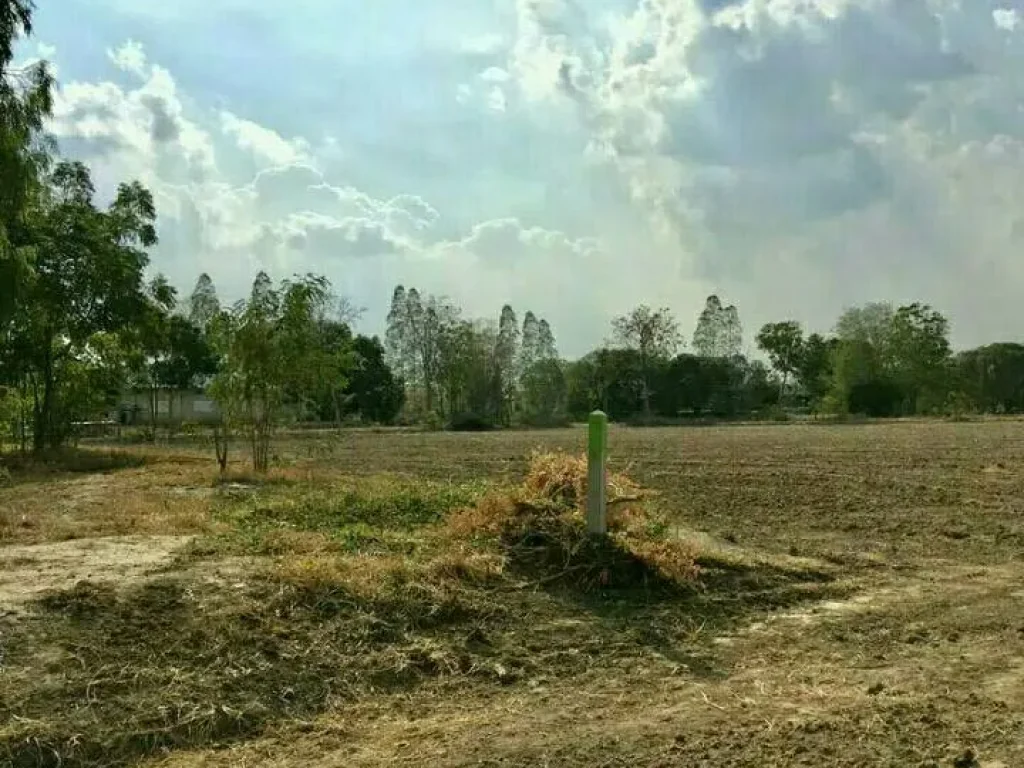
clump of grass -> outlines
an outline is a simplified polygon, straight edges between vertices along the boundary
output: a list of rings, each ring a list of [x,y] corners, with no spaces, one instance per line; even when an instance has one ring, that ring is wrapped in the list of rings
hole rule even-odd
[[[320,554],[339,551],[343,548],[340,542],[324,533],[320,532],[286,529],[275,529],[264,532],[260,540],[259,553],[270,555],[299,554]]]
[[[473,506],[456,511],[447,521],[446,533],[453,539],[496,543],[513,567],[532,573],[542,581],[570,581],[577,587],[679,586],[694,582],[698,574],[693,547],[686,542],[669,536],[667,522],[654,512],[643,489],[625,474],[613,473],[608,478],[609,494],[608,537],[592,537],[586,531],[585,514],[587,459],[563,453],[536,453],[531,456],[524,483],[510,494],[491,494]]]
[[[68,447],[35,454],[14,454],[6,456],[4,462],[13,479],[28,478],[32,479],[41,478],[61,473],[97,473],[145,466],[147,458],[138,453],[121,450],[101,448],[73,448]]]

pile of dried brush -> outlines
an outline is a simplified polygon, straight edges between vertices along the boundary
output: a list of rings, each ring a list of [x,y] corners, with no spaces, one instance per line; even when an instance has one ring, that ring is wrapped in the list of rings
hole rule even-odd
[[[563,453],[533,453],[524,482],[510,493],[489,495],[474,507],[458,510],[449,517],[446,530],[454,539],[499,545],[510,568],[535,575],[539,582],[567,581],[579,587],[613,586],[617,587],[682,585],[694,582],[698,574],[693,546],[671,535],[668,524],[651,506],[652,495],[623,473],[608,474],[608,537],[592,537],[586,531],[585,518],[587,458]]]

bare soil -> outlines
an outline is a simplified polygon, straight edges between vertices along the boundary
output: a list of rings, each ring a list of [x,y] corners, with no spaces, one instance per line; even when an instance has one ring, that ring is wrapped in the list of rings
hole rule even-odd
[[[348,492],[350,478],[444,484],[513,482],[531,448],[582,448],[582,430],[471,435],[353,432],[292,438],[281,445],[274,483],[253,489],[248,482],[213,494],[213,456],[205,466],[199,447],[149,452],[148,465],[83,476],[54,474],[0,490],[0,614],[0,753],[14,765],[272,766],[818,766],[1021,767],[1024,751],[1024,422],[993,420],[967,423],[916,422],[838,426],[787,425],[611,430],[612,463],[661,493],[657,501],[701,554],[705,584],[691,595],[605,594],[584,596],[538,586],[509,592],[482,588],[446,595],[405,595],[409,605],[356,603],[353,591],[308,606],[280,599],[287,585],[266,577],[267,569],[345,557],[402,558],[419,547],[419,522],[382,530],[357,520],[339,544],[305,510]],[[247,525],[287,524],[288,535],[239,544],[238,510]],[[409,622],[408,612],[433,610],[441,599],[447,613]]]
[[[179,536],[127,536],[73,540],[47,544],[6,546],[0,549],[0,615],[23,612],[27,603],[52,591],[72,588],[76,583],[86,580],[111,581],[117,583],[131,583],[152,573],[172,562],[175,551],[187,545],[192,539]]]

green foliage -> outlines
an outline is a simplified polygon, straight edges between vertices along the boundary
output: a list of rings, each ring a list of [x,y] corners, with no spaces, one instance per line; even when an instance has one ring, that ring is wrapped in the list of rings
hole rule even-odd
[[[469,423],[476,420],[492,425],[500,422],[504,402],[503,389],[503,376],[495,354],[497,335],[494,328],[488,324],[460,321],[448,323],[439,335],[437,376],[440,411],[449,422],[461,421]]]
[[[323,533],[345,544],[345,549],[357,548],[358,543],[379,544],[382,531],[407,531],[442,520],[450,511],[475,504],[487,490],[479,483],[454,484],[378,476],[325,487],[304,488],[301,492],[294,486],[269,486],[239,503],[225,503],[218,514],[221,520],[231,524],[231,538],[242,543],[246,549],[259,548],[270,531],[311,531]]]
[[[927,305],[874,303],[844,312],[832,337],[807,335],[793,319],[764,325],[756,337],[781,379],[781,386],[764,366],[741,357],[742,329],[737,308],[709,295],[692,338],[697,355],[675,355],[683,340],[672,312],[643,305],[612,321],[613,348],[601,348],[572,363],[560,362],[552,326],[530,310],[519,319],[511,305],[503,306],[496,323],[468,320],[452,302],[399,285],[393,292],[384,341],[352,334],[348,315],[336,312],[327,280],[310,274],[275,286],[264,273],[257,276],[247,300],[222,308],[209,275],[201,275],[186,303],[179,307],[175,290],[159,275],[147,282],[148,249],[156,243],[156,213],[152,195],[138,182],[123,183],[108,208],[96,205],[90,170],[77,162],[58,162],[43,129],[52,107],[53,79],[45,62],[22,70],[11,69],[15,46],[31,29],[33,4],[25,0],[0,0],[0,384],[7,393],[0,421],[15,424],[20,442],[30,433],[35,450],[57,446],[73,435],[73,422],[104,416],[127,388],[150,392],[153,435],[160,393],[208,387],[221,409],[215,440],[223,467],[231,432],[244,426],[257,470],[267,469],[271,433],[280,422],[311,417],[338,422],[357,413],[366,421],[391,423],[405,407],[406,416],[431,426],[553,424],[600,407],[614,418],[701,416],[733,417],[772,410],[781,402],[880,416],[949,412],[952,392],[978,411],[1006,412],[1024,409],[1024,346],[995,344],[952,357],[947,318]]]
[[[242,423],[247,431],[254,469],[262,473],[268,469],[270,440],[275,427],[285,416],[285,405],[290,406],[293,417],[303,412],[326,380],[341,388],[345,385],[345,374],[352,361],[348,345],[324,344],[324,312],[330,301],[330,285],[324,277],[309,275],[283,282],[276,289],[266,274],[261,272],[255,279],[249,298],[239,302],[229,312],[222,312],[214,322],[212,335],[224,362],[210,389],[228,423]]]
[[[44,176],[50,162],[52,146],[42,130],[51,112],[54,81],[47,62],[40,62],[20,71],[11,68],[16,42],[24,35],[31,34],[33,4],[24,0],[0,0],[0,324],[9,321],[13,315],[22,284],[31,275],[32,239],[26,229],[25,214],[41,193]]]
[[[996,343],[963,352],[956,356],[952,373],[956,387],[975,409],[987,413],[1019,413],[1024,411],[1024,345],[1013,343]]]
[[[547,321],[527,310],[520,330],[514,309],[508,305],[503,306],[496,326],[489,322],[463,319],[460,310],[443,298],[421,295],[417,289],[398,285],[393,292],[385,338],[386,362],[405,384],[407,415],[421,422],[480,424],[510,426],[518,414],[522,420],[532,418],[523,409],[525,379],[536,364],[557,361],[557,347],[552,329]]]
[[[801,360],[806,352],[802,328],[796,320],[765,324],[758,333],[756,339],[757,346],[768,355],[772,365],[782,376],[782,389],[785,390],[790,377],[796,374],[800,367]]]
[[[837,342],[835,338],[827,339],[817,333],[811,333],[804,342],[802,352],[797,362],[796,377],[811,406],[822,407],[824,399],[830,390],[835,350]]]
[[[676,321],[670,310],[663,308],[654,311],[646,305],[641,305],[628,314],[615,318],[612,322],[614,344],[624,349],[636,352],[639,364],[634,385],[638,389],[645,414],[650,415],[655,371],[657,365],[671,356],[682,344],[682,338]]]
[[[503,426],[510,426],[515,411],[520,373],[518,366],[520,334],[514,309],[509,305],[504,305],[500,315],[495,351],[496,364],[500,371],[502,394],[500,421]]]
[[[523,375],[521,383],[521,420],[524,424],[536,426],[553,426],[565,423],[568,393],[566,376],[563,363],[556,359],[536,361]]]
[[[895,310],[888,304],[876,303],[849,310],[842,315],[836,327],[837,341],[833,353],[831,404],[840,411],[883,417],[919,413],[937,413],[943,410],[951,382],[951,352],[948,339],[949,329],[946,318],[928,306],[918,303],[902,306]]]
[[[567,409],[573,419],[582,420],[592,410],[599,408],[615,420],[631,420],[643,413],[647,422],[654,417],[670,420],[682,417],[700,417],[733,418],[773,406],[779,401],[779,387],[763,364],[739,356],[731,358],[712,358],[683,354],[657,363],[652,378],[652,393],[649,412],[645,407],[640,374],[642,363],[636,350],[614,350],[602,349],[566,365]]]
[[[70,436],[72,421],[93,416],[123,384],[127,356],[121,344],[108,337],[141,324],[147,309],[142,276],[148,261],[145,249],[155,244],[155,212],[151,194],[137,183],[121,185],[112,204],[105,211],[95,207],[90,172],[81,163],[61,162],[45,177],[46,185],[36,204],[27,211],[25,234],[32,244],[33,257],[29,276],[19,290],[18,311],[8,327],[8,351],[19,362],[14,374],[21,377],[33,400],[33,444],[37,451],[58,445]]]
[[[642,392],[643,368],[638,351],[625,349],[599,349],[570,364],[567,371],[568,411],[575,420],[584,420],[590,411],[601,408],[612,419],[623,419],[644,410]]]
[[[353,340],[352,345],[355,361],[349,376],[348,386],[345,391],[348,411],[357,413],[366,421],[383,424],[392,424],[404,405],[405,395],[403,382],[396,377],[385,362],[383,346],[378,338],[360,335]]]

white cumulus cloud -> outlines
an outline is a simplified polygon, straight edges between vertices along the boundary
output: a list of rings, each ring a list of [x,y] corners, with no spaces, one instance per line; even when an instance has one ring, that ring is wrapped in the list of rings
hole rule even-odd
[[[221,129],[235,140],[239,147],[252,153],[259,161],[279,166],[309,162],[308,145],[304,140],[287,140],[273,130],[252,121],[241,118],[227,111],[222,111],[220,115]]]
[[[1022,89],[1016,72],[1024,59],[1024,48],[1007,44],[999,33],[1016,26],[1016,13],[985,3],[934,3],[927,0],[835,0],[819,3],[755,0],[640,0],[614,24],[601,24],[597,7],[568,0],[519,0],[519,35],[509,62],[520,92],[542,112],[571,105],[587,127],[589,156],[618,170],[624,187],[655,228],[676,244],[674,258],[754,311],[757,322],[789,315],[824,328],[845,304],[876,299],[932,301],[952,314],[956,338],[965,344],[1024,334],[1024,321],[1005,286],[1021,286],[1020,236],[1008,223],[1019,218],[1009,202],[1024,179]],[[991,189],[992,175],[1001,180],[998,200]]]

